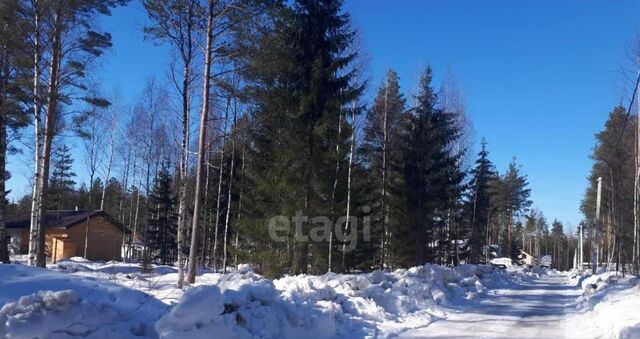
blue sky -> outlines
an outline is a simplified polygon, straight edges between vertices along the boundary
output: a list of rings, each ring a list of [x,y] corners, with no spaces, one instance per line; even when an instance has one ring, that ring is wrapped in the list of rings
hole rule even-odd
[[[548,218],[576,224],[582,219],[578,207],[586,185],[591,162],[588,157],[594,144],[593,134],[601,129],[609,111],[621,98],[618,69],[625,58],[625,48],[640,27],[640,2],[628,0],[611,1],[579,0],[564,1],[460,0],[435,1],[429,0],[382,1],[348,0],[345,6],[352,16],[354,27],[361,31],[365,48],[370,58],[369,71],[371,78],[369,94],[373,93],[386,69],[393,67],[401,76],[403,89],[407,92],[414,88],[418,71],[430,62],[438,79],[448,67],[461,80],[477,142],[483,135],[488,140],[491,158],[501,172],[515,155],[529,178],[534,203]],[[102,27],[113,34],[114,47],[101,63],[97,73],[106,91],[119,91],[126,100],[133,101],[141,91],[146,78],[153,76],[160,80],[166,80],[169,58],[168,49],[143,40],[141,29],[146,21],[139,2],[135,2],[127,8],[115,10],[113,17],[102,20]],[[14,157],[8,166],[14,176],[8,184],[16,196],[28,192],[27,178],[30,174],[21,161]],[[76,171],[83,181],[83,159],[76,146]]]

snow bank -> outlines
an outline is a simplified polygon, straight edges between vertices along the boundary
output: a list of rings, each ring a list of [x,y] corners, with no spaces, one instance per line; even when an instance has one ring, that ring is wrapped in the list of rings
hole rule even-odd
[[[576,300],[576,308],[580,311],[576,321],[584,331],[584,335],[599,333],[601,337],[614,338],[640,338],[640,318],[636,312],[631,311],[640,309],[640,281],[635,277],[629,276],[623,277],[616,272],[601,268],[595,275],[588,271],[571,271],[568,276],[568,283],[581,289],[582,293]]]
[[[255,273],[246,265],[229,274],[206,273],[199,275],[195,284],[184,291],[176,287],[177,275],[172,267],[156,266],[153,274],[140,274],[138,264],[91,262],[78,257],[51,266],[49,270],[17,265],[0,265],[0,305],[6,304],[0,313],[0,337],[63,337],[76,336],[126,338],[136,336],[170,338],[331,338],[392,337],[412,328],[423,327],[454,312],[459,312],[476,302],[477,297],[491,289],[504,287],[539,274],[514,266],[505,270],[483,265],[464,265],[453,268],[430,264],[391,272],[379,271],[363,274],[342,274],[328,273],[320,276],[298,275],[271,281]]]
[[[198,338],[208,338],[214,334],[218,338],[243,338],[258,337],[262,338],[301,337],[325,338],[342,337],[385,337],[397,334],[407,329],[426,325],[438,318],[446,315],[447,308],[474,298],[488,288],[508,284],[511,273],[488,266],[477,266],[471,265],[449,268],[436,265],[426,265],[405,270],[352,275],[330,273],[320,276],[301,275],[282,278],[272,282],[256,274],[246,267],[236,272],[222,276],[215,286],[201,286],[189,290],[172,310],[156,323],[156,332],[163,338],[181,337]]]
[[[69,259],[62,260],[50,266],[53,269],[71,273],[80,272],[95,272],[109,274],[131,274],[140,273],[141,269],[140,263],[102,262],[96,262],[87,260],[81,257],[73,257]],[[151,265],[153,274],[163,275],[177,272],[177,268],[165,265]]]
[[[106,281],[90,278],[71,275],[40,268],[18,265],[0,265],[0,306],[0,337],[17,338],[40,338],[86,336],[101,338],[111,337],[122,338],[137,336],[155,337],[152,324],[167,310],[165,305],[147,294]]]
[[[624,327],[619,333],[619,339],[635,339],[640,338],[640,323],[636,324],[638,325]]]

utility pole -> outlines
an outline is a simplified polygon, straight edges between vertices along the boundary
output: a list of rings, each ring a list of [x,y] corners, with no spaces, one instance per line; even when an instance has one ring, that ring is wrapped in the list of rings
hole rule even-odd
[[[579,227],[579,253],[578,257],[579,265],[579,269],[581,272],[583,268],[582,265],[584,261],[583,260],[583,232],[584,224],[580,224]]]
[[[594,231],[592,251],[592,272],[595,276],[597,269],[599,250],[599,232],[600,216],[601,194],[602,178],[598,176],[597,183],[597,189],[596,208],[596,212],[594,226]]]

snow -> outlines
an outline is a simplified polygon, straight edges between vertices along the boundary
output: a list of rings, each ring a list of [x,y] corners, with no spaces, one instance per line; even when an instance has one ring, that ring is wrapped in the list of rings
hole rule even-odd
[[[107,337],[111,336],[125,338],[140,335],[154,335],[149,330],[158,318],[166,312],[166,305],[144,293],[110,282],[88,277],[79,277],[46,269],[17,265],[0,265],[0,309],[0,337],[17,338],[61,338],[78,336]]]
[[[225,275],[203,271],[197,278],[197,283],[182,290],[176,287],[177,273],[174,267],[157,265],[151,273],[142,274],[138,263],[92,262],[77,257],[43,269],[19,265],[0,265],[0,329],[0,337],[66,338],[79,336],[99,338],[278,338],[449,337],[542,337],[606,337],[637,338],[640,332],[640,317],[628,309],[640,309],[640,286],[637,279],[622,278],[609,271],[594,276],[581,272],[559,272],[541,268],[527,269],[512,265],[506,269],[480,265],[464,265],[453,268],[430,264],[391,272],[379,271],[363,274],[335,274],[290,276],[272,281],[257,274],[246,264]]]

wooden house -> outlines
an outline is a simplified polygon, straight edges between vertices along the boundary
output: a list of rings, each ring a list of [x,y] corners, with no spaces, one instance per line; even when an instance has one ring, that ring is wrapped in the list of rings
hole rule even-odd
[[[86,252],[86,259],[93,260],[121,260],[121,256],[124,232],[124,228],[119,222],[104,211],[47,211],[45,226],[45,254],[53,262],[77,256],[84,257]],[[13,242],[18,248],[20,253],[25,255],[28,251],[29,241],[30,215],[27,214],[8,219],[6,225]]]
[[[526,252],[522,250],[520,250],[520,254],[518,256],[518,260],[519,264],[524,265],[533,266],[537,264],[537,258],[533,255]]]

